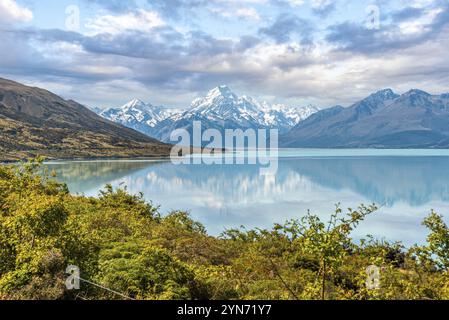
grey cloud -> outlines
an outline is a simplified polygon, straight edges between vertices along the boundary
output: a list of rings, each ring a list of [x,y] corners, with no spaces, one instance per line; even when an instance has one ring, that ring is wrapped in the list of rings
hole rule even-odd
[[[189,64],[216,60],[220,62],[242,53],[258,44],[260,40],[255,37],[245,36],[238,40],[225,40],[217,39],[206,33],[198,31],[182,34],[169,27],[154,28],[154,34],[150,34],[134,31],[116,35],[100,34],[93,36],[88,36],[78,33],[54,29],[50,30],[31,29],[11,31],[8,43],[5,39],[0,47],[5,54],[12,51],[7,47],[18,48],[27,55],[18,55],[14,62],[3,58],[0,64],[0,71],[9,74],[14,73],[31,76],[48,75],[79,79],[86,81],[113,80],[119,75],[112,73],[90,73],[76,67],[80,66],[85,67],[90,63],[97,67],[108,66],[128,68],[131,72],[128,76],[146,85],[171,87],[182,86],[191,86],[198,81],[207,81],[210,72],[206,69],[198,71],[185,69]],[[80,45],[86,52],[73,55],[70,64],[58,61],[58,57],[46,57],[40,52],[34,50],[30,43],[37,43],[44,47],[63,42]],[[230,73],[229,77],[235,76]]]
[[[278,43],[285,43],[291,41],[293,35],[297,35],[303,45],[309,45],[313,43],[313,34],[314,28],[308,20],[302,19],[294,15],[284,13],[284,14],[279,15],[275,22],[271,25],[267,27],[259,29],[259,34],[267,36],[272,39],[273,39]]]
[[[148,34],[144,32],[136,31],[129,31],[125,33],[116,35],[104,34],[100,34],[92,36],[83,35],[79,33],[57,29],[40,29],[18,30],[12,31],[13,34],[28,41],[35,40],[45,43],[64,42],[81,45],[87,52],[95,54],[102,54],[117,55],[127,57],[153,59],[169,59],[180,54],[186,50],[184,44],[185,39],[184,36],[170,27],[159,27],[154,29],[154,34]]]
[[[159,12],[164,16],[168,18],[180,18],[181,14],[192,9],[207,5],[215,1],[201,0],[147,0],[147,2],[151,7]]]
[[[416,18],[418,18],[423,15],[424,11],[425,12],[424,8],[410,7],[408,7],[401,10],[396,11],[391,14],[392,19],[396,22],[400,22]]]
[[[253,36],[249,36],[247,35],[241,37],[236,45],[236,50],[241,51],[245,51],[254,47],[261,43],[261,39],[257,37]]]
[[[432,22],[433,33],[437,33],[440,32],[442,28],[449,24],[449,5],[446,1],[444,4],[444,6],[442,6],[442,12],[440,12],[433,22],[433,24]]]
[[[159,34],[157,38],[148,34],[136,31],[131,32],[114,36],[106,34],[101,34],[91,37],[83,37],[80,43],[86,51],[97,54],[103,54],[118,55],[126,57],[160,60],[166,60],[178,56],[184,49],[183,43],[183,38],[172,30],[168,30],[164,33]]]
[[[431,24],[428,31],[419,36],[401,37],[394,24],[386,25],[380,30],[367,30],[361,25],[346,23],[333,26],[328,31],[328,41],[339,46],[339,50],[324,54],[323,60],[309,54],[306,47],[303,51],[294,47],[280,55],[252,64],[247,55],[248,50],[267,42],[267,38],[283,43],[298,39],[305,43],[312,43],[314,35],[313,25],[290,14],[281,15],[273,24],[259,30],[259,36],[247,35],[235,40],[218,39],[205,32],[196,31],[181,33],[170,27],[160,27],[149,33],[130,31],[118,35],[102,34],[91,36],[60,30],[15,30],[0,41],[0,75],[15,74],[41,81],[53,78],[54,83],[76,88],[76,94],[70,98],[88,102],[88,95],[96,95],[95,99],[103,99],[101,95],[115,95],[109,100],[131,98],[137,90],[149,95],[148,99],[153,102],[163,101],[169,91],[171,100],[176,100],[176,94],[188,92],[202,92],[216,85],[226,83],[245,92],[253,90],[283,97],[313,97],[326,100],[329,104],[354,100],[353,90],[344,90],[357,84],[364,84],[368,90],[374,91],[378,88],[403,84],[407,87],[421,87],[418,82],[449,86],[447,77],[448,63],[441,48],[435,39],[448,24],[448,10],[444,10]],[[435,48],[404,52],[403,56],[411,61],[427,61],[426,65],[415,66],[414,62],[399,69],[385,70],[369,70],[358,73],[349,71],[337,81],[326,79],[325,72],[301,72],[311,65],[319,65],[324,70],[331,70],[334,62],[343,65],[358,53],[367,55],[376,54],[394,58],[402,55],[390,51],[403,49],[429,40]],[[84,51],[66,51],[68,56],[58,56],[51,46],[63,42],[80,45]],[[408,15],[404,13],[395,17],[396,21]],[[37,41],[39,50],[33,48]],[[92,88],[87,93],[84,88]]]
[[[61,60],[49,58],[44,55],[39,51],[34,49],[29,42],[30,39],[38,40],[43,38],[50,39],[48,38],[57,39],[59,32],[50,31],[46,31],[46,35],[41,34],[35,30],[26,30],[18,31],[16,30],[6,31],[2,31],[2,40],[0,43],[0,73],[27,76],[29,77],[33,76],[37,77],[42,81],[48,78],[52,78],[56,77],[63,78],[79,79],[83,81],[97,81],[109,78],[106,74],[93,74],[83,71],[73,64]],[[75,39],[72,33],[70,33],[70,38]]]
[[[203,32],[200,31],[190,32],[190,41],[188,49],[188,53],[195,56],[202,55],[216,55],[226,53],[232,53],[234,45],[234,41],[230,40],[220,40],[213,37]]]
[[[326,0],[328,1],[324,1],[322,4],[318,5],[312,7],[312,11],[317,15],[323,18],[324,18],[331,14],[336,8],[336,0]]]
[[[435,39],[449,23],[449,5],[446,4],[441,11],[430,24],[426,25],[423,33],[404,35],[398,28],[397,24],[407,18],[419,13],[413,9],[407,12],[397,13],[395,16],[397,20],[393,20],[389,25],[382,25],[380,29],[369,29],[361,24],[351,22],[347,22],[335,25],[328,28],[327,41],[340,46],[340,50],[370,55],[373,54],[382,54],[394,50],[405,49]]]

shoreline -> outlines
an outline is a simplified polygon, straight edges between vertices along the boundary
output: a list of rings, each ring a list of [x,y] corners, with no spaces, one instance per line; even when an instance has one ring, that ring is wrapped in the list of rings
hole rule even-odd
[[[81,157],[48,157],[37,155],[33,157],[29,157],[21,159],[13,160],[0,160],[0,165],[19,163],[22,162],[39,157],[43,157],[44,162],[48,162],[53,161],[51,162],[74,161],[94,161],[109,160],[113,161],[118,160],[161,160],[161,161],[166,160],[170,160],[171,156],[170,153],[166,155],[142,156],[101,156],[95,157],[89,156],[85,157],[79,156]],[[195,147],[191,147],[189,155],[201,153],[206,149],[202,149]]]
[[[158,156],[160,155],[152,157],[151,156],[141,157],[122,157],[118,156],[110,157],[79,157],[57,158],[47,158],[43,157],[44,162],[52,162],[75,161],[103,161],[111,160],[109,161],[128,160],[170,160],[170,155],[164,156]],[[2,165],[18,163],[33,159],[33,157],[29,157],[31,158],[16,160],[0,160],[0,165]]]
[[[346,156],[417,156],[429,157],[434,156],[449,157],[449,149],[445,148],[397,148],[393,149],[379,148],[279,148],[277,152],[302,151],[306,154],[300,157],[321,156],[331,156],[335,157]],[[163,161],[170,160],[172,156],[168,155],[140,156],[102,156],[94,157],[90,156],[86,157],[48,157],[43,156],[45,162],[81,161],[112,161],[129,160],[144,161],[148,160],[157,161]],[[5,165],[23,162],[37,157],[31,157],[13,160],[0,160],[0,165]],[[194,148],[193,152],[189,153],[189,155],[202,153],[204,149]],[[333,151],[340,153],[341,152],[353,152],[356,153],[351,155],[337,154],[332,154]],[[421,155],[407,154],[414,151],[420,151],[426,153]],[[226,153],[230,153],[225,150],[215,150],[215,152]],[[375,154],[376,152],[385,153],[381,155]],[[252,150],[243,150],[247,152]]]

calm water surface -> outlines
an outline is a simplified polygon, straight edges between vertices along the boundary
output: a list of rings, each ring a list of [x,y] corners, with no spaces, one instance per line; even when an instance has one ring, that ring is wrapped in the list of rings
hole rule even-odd
[[[369,234],[392,241],[401,240],[407,245],[424,241],[427,232],[421,225],[422,219],[433,209],[449,218],[449,150],[280,150],[279,167],[276,176],[261,176],[257,165],[174,165],[166,161],[140,160],[51,162],[46,165],[58,173],[60,180],[67,183],[71,192],[95,197],[107,182],[115,186],[126,185],[131,193],[143,192],[145,198],[160,206],[163,214],[175,209],[189,210],[193,218],[203,223],[211,234],[218,235],[225,229],[239,226],[269,228],[275,223],[281,223],[288,219],[301,217],[309,210],[324,218],[328,217],[339,202],[343,208],[354,207],[361,203],[369,204],[373,202],[383,207],[361,224],[354,236],[359,237]]]

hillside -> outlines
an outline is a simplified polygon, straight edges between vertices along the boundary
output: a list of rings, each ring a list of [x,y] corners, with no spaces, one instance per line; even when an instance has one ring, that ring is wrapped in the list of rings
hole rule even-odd
[[[397,95],[390,88],[373,94],[361,101],[347,108],[338,106],[320,111],[299,124],[280,139],[280,146],[285,147],[324,148],[449,148],[449,94],[434,95],[415,89],[401,95]]]
[[[91,158],[114,157],[156,157],[167,156],[170,150],[169,146],[138,132],[107,120],[99,116],[85,107],[72,100],[66,100],[48,91],[38,88],[30,87],[8,80],[0,78],[0,161],[12,161],[40,155],[50,158]]]

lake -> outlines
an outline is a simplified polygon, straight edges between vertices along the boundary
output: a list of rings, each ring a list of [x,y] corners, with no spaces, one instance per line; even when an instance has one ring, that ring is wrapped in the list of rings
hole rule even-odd
[[[143,192],[146,199],[159,206],[162,214],[175,210],[189,210],[194,219],[204,224],[211,235],[218,235],[227,228],[234,228],[243,225],[248,228],[269,228],[275,223],[284,223],[287,219],[298,218],[310,211],[325,219],[334,211],[335,204],[341,203],[342,208],[355,207],[361,203],[368,204],[375,203],[382,208],[361,224],[354,234],[357,239],[368,234],[391,241],[403,241],[407,246],[425,241],[426,231],[420,222],[433,209],[444,215],[449,214],[449,150],[350,150],[288,149],[279,151],[278,171],[275,175],[261,176],[257,165],[175,165],[168,161],[142,160],[63,161],[45,163],[49,168],[56,171],[60,180],[67,183],[72,193],[94,196],[108,183],[116,187],[126,185],[131,193]]]

